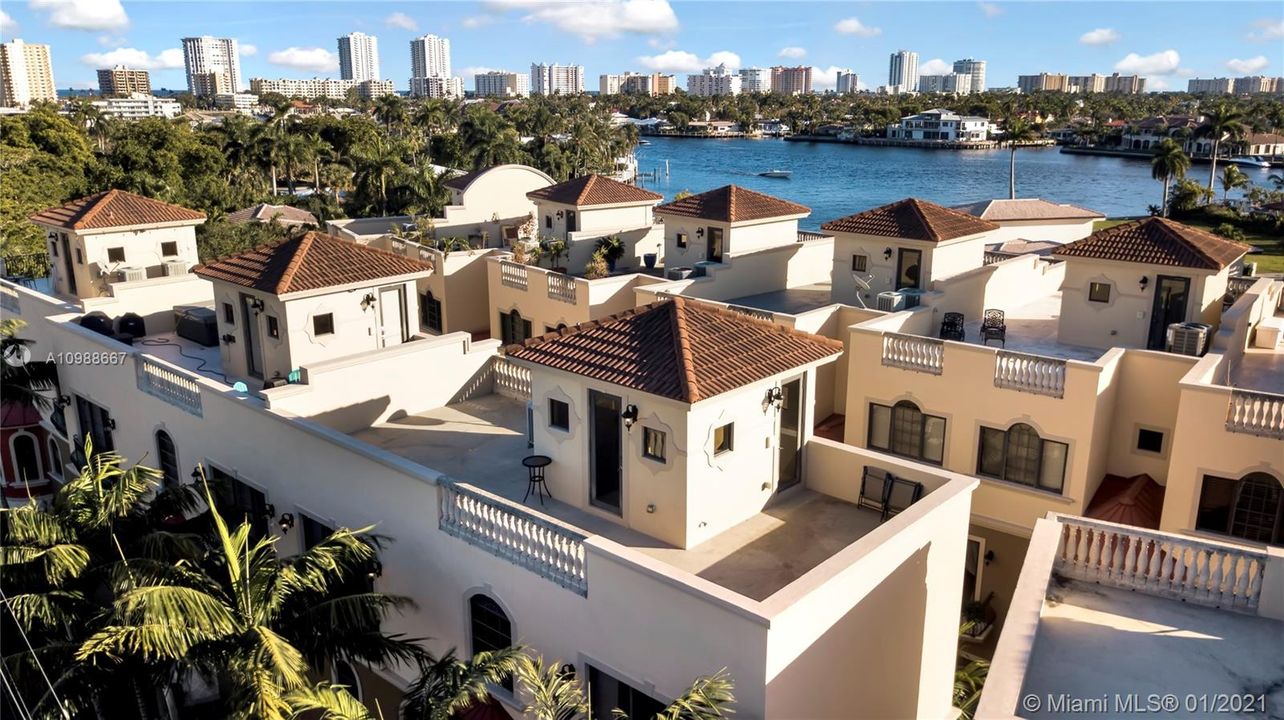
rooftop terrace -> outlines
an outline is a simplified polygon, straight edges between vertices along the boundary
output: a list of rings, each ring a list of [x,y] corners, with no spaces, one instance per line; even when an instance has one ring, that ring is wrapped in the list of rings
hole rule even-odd
[[[785,314],[798,314],[829,305],[833,303],[830,283],[817,283],[796,287],[745,296],[728,300],[728,304]]]
[[[1008,350],[1071,360],[1094,362],[1104,354],[1104,350],[1062,343],[1058,339],[1058,327],[1061,303],[1061,293],[1057,292],[1036,299],[1024,305],[1009,309],[1005,312],[1006,340],[1003,347]],[[980,331],[982,318],[966,318],[965,327],[965,343],[984,344]],[[991,341],[990,345],[998,347],[997,342]]]

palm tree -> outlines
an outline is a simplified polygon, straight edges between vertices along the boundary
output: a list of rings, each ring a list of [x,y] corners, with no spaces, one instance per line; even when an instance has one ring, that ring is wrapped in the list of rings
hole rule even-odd
[[[564,672],[560,662],[546,663],[542,657],[523,654],[518,661],[515,674],[523,695],[531,700],[523,712],[536,720],[588,720],[590,709],[582,684],[576,681],[572,674]],[[732,680],[724,668],[711,676],[700,676],[676,699],[654,716],[655,720],[712,720],[734,715],[733,703]],[[618,720],[628,720],[628,716],[616,709],[614,717]]]
[[[354,154],[357,166],[355,179],[358,186],[362,188],[368,193],[376,190],[381,214],[387,216],[388,182],[402,172],[404,167],[399,150],[389,138],[377,137],[371,144],[358,147]]]
[[[1214,107],[1206,113],[1205,122],[1198,130],[1200,135],[1212,138],[1213,143],[1210,160],[1210,172],[1207,187],[1209,193],[1213,191],[1220,145],[1223,140],[1239,140],[1244,136],[1246,129],[1243,112],[1236,106],[1223,102]]]
[[[503,650],[477,653],[469,662],[455,658],[453,649],[440,659],[425,658],[420,664],[418,677],[407,691],[400,716],[406,720],[449,720],[477,703],[483,702],[489,697],[488,686],[501,684],[513,675],[521,658],[525,657],[522,647],[511,647]]]
[[[1004,141],[1008,143],[1010,150],[1009,188],[1009,199],[1016,199],[1015,159],[1017,147],[1021,144],[1031,142],[1040,136],[1038,128],[1023,117],[1014,115],[1009,117],[1005,122],[1005,129],[1002,135]]]
[[[1169,212],[1169,193],[1171,180],[1175,177],[1179,178],[1184,177],[1191,164],[1190,158],[1186,155],[1181,146],[1171,138],[1164,138],[1161,142],[1156,153],[1151,162],[1152,168],[1152,178],[1163,181],[1163,189],[1162,216],[1167,217]]]
[[[376,119],[383,124],[386,130],[391,133],[394,127],[400,128],[406,118],[406,102],[400,95],[390,94],[381,96],[376,100],[373,112]]]
[[[1221,180],[1223,187],[1223,204],[1228,199],[1228,195],[1231,190],[1247,186],[1251,183],[1249,179],[1236,165],[1229,165],[1224,168]]]
[[[56,372],[52,363],[30,361],[32,340],[16,336],[27,323],[18,319],[7,319],[0,322],[0,367],[0,403],[6,406],[10,404],[48,410],[52,405],[52,401],[46,393],[56,388]]]

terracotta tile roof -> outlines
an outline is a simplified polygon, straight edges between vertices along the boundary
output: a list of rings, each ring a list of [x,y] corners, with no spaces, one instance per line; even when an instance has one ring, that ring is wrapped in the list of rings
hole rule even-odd
[[[319,232],[309,232],[300,237],[258,247],[219,259],[196,267],[192,272],[207,279],[222,281],[279,295],[429,272],[433,268],[429,264],[356,243],[337,239]]]
[[[811,210],[806,206],[733,185],[729,185],[659,206],[655,209],[657,213],[731,223],[810,214]]]
[[[1284,144],[1284,135],[1273,133],[1254,133],[1246,136],[1242,142],[1250,145],[1265,144]]]
[[[915,198],[909,198],[822,224],[822,230],[938,242],[999,229],[997,224],[965,213]]]
[[[319,225],[315,216],[306,210],[286,205],[274,205],[262,203],[227,214],[226,220],[231,223],[243,223],[253,221],[268,223],[276,217],[281,224],[304,224]]]
[[[843,352],[841,342],[794,330],[713,305],[677,297],[533,339],[507,349],[510,357],[664,397],[694,403]]]
[[[69,202],[63,205],[49,208],[30,216],[30,221],[74,230],[98,229],[178,222],[200,221],[207,217],[204,213],[121,190],[114,189]]]
[[[1083,239],[1064,245],[1052,254],[1062,257],[1077,257],[1212,270],[1222,269],[1249,251],[1251,247],[1165,218],[1151,217],[1101,230]]]
[[[449,188],[461,191],[465,190],[473,181],[490,168],[480,170],[455,176],[445,180],[444,185]]]
[[[1152,529],[1159,529],[1165,492],[1165,487],[1158,485],[1147,473],[1127,478],[1116,475],[1106,475],[1090,503],[1085,515],[1094,519]]]
[[[599,175],[587,175],[528,192],[527,197],[533,200],[542,200],[581,207],[629,203],[655,202],[664,199],[661,195]]]
[[[955,206],[954,209],[991,222],[1026,220],[1088,219],[1103,219],[1105,214],[1068,204],[1059,204],[1036,198],[1027,199],[993,199],[965,205]]]

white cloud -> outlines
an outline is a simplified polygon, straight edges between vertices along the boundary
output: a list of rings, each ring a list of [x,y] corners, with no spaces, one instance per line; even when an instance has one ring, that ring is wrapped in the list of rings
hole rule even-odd
[[[12,17],[2,10],[0,10],[0,36],[7,36],[11,37],[15,36],[18,31],[19,26],[17,22],[12,19]]]
[[[995,17],[999,15],[1003,12],[1002,8],[998,4],[989,2],[980,2],[978,4],[979,8],[986,17]]]
[[[679,50],[670,50],[654,56],[642,56],[638,58],[638,62],[647,69],[659,72],[676,73],[697,73],[706,68],[724,64],[731,69],[739,68],[742,59],[735,53],[730,51],[718,51],[703,59],[693,53]]]
[[[1135,53],[1130,53],[1114,65],[1114,69],[1121,73],[1149,76],[1154,75],[1168,75],[1174,73],[1179,67],[1180,57],[1177,51],[1171,49],[1145,56]]]
[[[530,23],[545,23],[577,36],[588,44],[604,38],[613,38],[625,34],[648,35],[676,32],[679,28],[679,22],[668,0],[583,0],[579,2],[559,2],[555,0],[491,0],[486,5],[497,11],[517,10],[524,12],[523,21]]]
[[[119,0],[30,0],[29,7],[33,10],[47,12],[49,24],[60,28],[93,31],[118,30],[128,27],[129,20]]]
[[[1146,81],[1146,89],[1151,92],[1161,91],[1170,89],[1169,83],[1161,77],[1149,77]]]
[[[1258,30],[1249,33],[1247,37],[1251,41],[1259,42],[1284,39],[1284,19],[1272,18],[1256,20],[1253,24]]]
[[[284,50],[270,53],[267,59],[270,63],[298,70],[321,72],[333,71],[339,68],[338,56],[322,48],[307,48],[291,47]]]
[[[1249,59],[1232,59],[1226,62],[1225,66],[1232,71],[1244,75],[1250,75],[1265,68],[1270,63],[1265,56],[1259,55]]]
[[[1111,44],[1117,41],[1122,37],[1117,31],[1111,28],[1098,28],[1082,34],[1079,39],[1080,44],[1091,45],[1104,45]]]
[[[856,17],[851,17],[839,21],[834,27],[835,31],[841,34],[854,35],[862,37],[874,37],[882,34],[882,29],[865,25]]]
[[[118,48],[107,52],[82,55],[80,59],[83,64],[96,68],[106,68],[121,65],[132,68],[148,70],[161,70],[185,67],[182,51],[177,48],[166,49],[154,56],[143,50],[132,48]]]
[[[481,74],[498,70],[495,68],[480,66],[471,66],[456,70],[462,79],[466,88],[471,89],[474,83],[475,76]]]
[[[253,56],[258,53],[258,49],[256,45],[245,43],[238,44],[239,54],[243,56]]]
[[[806,49],[801,47],[792,46],[783,48],[779,51],[778,56],[784,58],[799,59],[805,57],[807,53]]]
[[[418,24],[414,19],[402,12],[395,12],[384,19],[385,25],[402,29],[413,32],[418,30]]]
[[[850,68],[843,68],[832,65],[826,68],[812,67],[812,74],[813,85],[816,90],[831,90],[836,89],[837,81],[837,76],[839,72],[850,72]],[[859,89],[864,89],[865,85],[860,83]]]
[[[918,70],[920,75],[939,75],[948,74],[953,72],[953,65],[939,58],[935,58],[927,61],[919,65]]]
[[[478,15],[464,18],[460,23],[464,28],[473,29],[492,24],[494,21],[494,17],[490,15]]]

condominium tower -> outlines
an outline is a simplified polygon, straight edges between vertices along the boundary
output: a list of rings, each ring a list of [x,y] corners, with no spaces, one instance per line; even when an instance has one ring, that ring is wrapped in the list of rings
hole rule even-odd
[[[716,67],[704,69],[701,74],[691,74],[687,76],[687,93],[696,96],[738,95],[742,89],[742,79],[740,75],[729,70],[723,63]]]
[[[42,44],[28,44],[19,38],[0,45],[0,107],[25,107],[34,102],[56,100],[56,92],[52,72],[49,46]]]
[[[970,81],[967,87],[956,87],[956,92],[963,94],[984,92],[986,88],[986,61],[969,58],[958,60],[953,63],[953,73],[969,76]]]
[[[100,94],[104,96],[119,96],[123,97],[137,93],[147,95],[151,94],[150,80],[148,71],[132,69],[120,65],[107,69],[97,69],[97,77]]]
[[[741,80],[740,91],[746,93],[764,93],[771,92],[772,72],[769,68],[750,67],[740,69],[739,73]]]
[[[526,74],[503,71],[489,71],[475,75],[475,94],[480,97],[523,97],[529,95],[529,78]]]
[[[185,67],[188,86],[190,93],[199,96],[208,96],[238,92],[241,87],[238,41],[232,38],[218,38],[207,36],[182,38]]]
[[[918,71],[918,53],[910,51],[899,50],[890,55],[888,81],[887,86],[897,88],[901,91],[917,91]]]
[[[532,94],[549,95],[563,95],[584,93],[584,68],[580,65],[569,65],[534,63],[530,67],[530,90]]]
[[[859,75],[847,69],[838,71],[836,78],[836,92],[840,94],[848,94],[858,92],[860,83]]]
[[[354,32],[337,39],[340,64],[341,79],[360,81],[380,79],[377,38],[360,32]]]
[[[777,66],[771,68],[771,91],[778,94],[789,95],[809,94],[812,90],[812,68],[808,66],[787,67]]]
[[[451,75],[450,40],[429,34],[410,41],[412,71],[411,78],[446,77]]]

